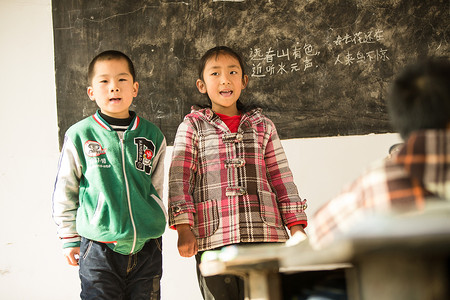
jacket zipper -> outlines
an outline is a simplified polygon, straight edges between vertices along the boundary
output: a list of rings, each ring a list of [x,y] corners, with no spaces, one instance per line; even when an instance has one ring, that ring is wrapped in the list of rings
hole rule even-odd
[[[121,147],[122,153],[122,164],[126,189],[128,206],[129,210],[129,213],[134,233],[133,242],[132,248],[130,253],[131,255],[134,251],[136,245],[137,235],[136,226],[134,220],[133,213],[131,207],[131,202],[129,188],[125,166],[125,156],[124,143],[123,138],[120,138]]]

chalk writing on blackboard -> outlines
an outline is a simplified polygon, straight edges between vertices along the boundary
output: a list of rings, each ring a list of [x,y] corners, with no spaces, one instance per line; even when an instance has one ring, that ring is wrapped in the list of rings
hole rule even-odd
[[[372,44],[384,40],[383,34],[383,30],[378,29],[374,31],[362,32],[358,32],[351,35],[347,33],[342,37],[339,34],[333,42],[336,46],[341,46],[349,44]]]
[[[249,57],[252,68],[251,76],[257,78],[262,78],[268,76],[281,75],[298,72],[306,72],[313,69],[317,66],[316,62],[321,53],[318,46],[307,42],[302,45],[298,42],[289,48],[275,49],[271,47],[267,49],[262,49],[258,47],[251,48]],[[354,64],[363,64],[389,61],[388,50],[378,45],[384,40],[383,34],[383,30],[377,29],[364,32],[360,31],[353,33],[338,34],[331,42],[331,48],[336,49],[342,49],[342,52],[335,52],[334,65],[350,66]],[[368,49],[354,49],[357,46],[365,45],[375,47]],[[352,46],[351,50],[347,50],[348,46]]]
[[[278,49],[276,50],[269,47],[269,49],[265,51],[256,47],[250,49],[250,60],[252,63],[252,77],[264,77],[279,74],[281,75],[301,71],[301,70],[305,71],[313,66],[313,57],[318,55],[321,53],[315,50],[313,45],[305,43],[303,46],[295,45],[291,48]]]
[[[334,64],[335,65],[339,64],[349,66],[355,63],[355,62],[359,64],[371,62],[377,62],[390,60],[387,54],[387,50],[380,48],[381,49],[372,50],[364,53],[360,51],[356,52],[356,54],[348,52],[342,55],[342,57],[339,53]]]
[[[384,62],[391,59],[387,56],[388,49],[377,48],[375,49],[370,49],[366,50],[358,49],[350,51],[348,50],[343,53],[338,53],[338,54],[333,65],[339,65],[350,66],[354,64],[363,64],[367,63]],[[384,40],[383,34],[383,30],[378,29],[376,30],[372,30],[365,32],[360,31],[352,34],[346,33],[342,36],[338,35],[333,41],[334,46],[340,46],[343,50],[348,45],[375,45]]]

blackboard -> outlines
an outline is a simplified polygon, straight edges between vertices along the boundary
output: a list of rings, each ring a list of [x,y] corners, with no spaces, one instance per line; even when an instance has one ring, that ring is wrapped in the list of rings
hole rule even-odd
[[[112,49],[123,51],[131,57],[137,70],[140,89],[132,109],[159,126],[167,137],[168,145],[172,144],[177,127],[193,104],[206,102],[195,86],[198,60],[205,51],[216,45],[227,45],[242,53],[251,82],[241,97],[243,102],[251,101],[263,108],[264,113],[273,120],[282,139],[392,132],[385,105],[385,99],[394,75],[407,64],[427,56],[436,55],[449,55],[449,22],[450,0],[426,0],[230,0],[136,0],[132,1],[114,0],[52,0],[58,121],[60,140],[69,126],[94,112],[97,106],[86,97],[87,67],[91,59],[101,51]]]

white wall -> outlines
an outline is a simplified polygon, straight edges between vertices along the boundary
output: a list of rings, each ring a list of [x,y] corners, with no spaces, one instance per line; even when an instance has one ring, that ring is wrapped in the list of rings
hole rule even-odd
[[[61,254],[60,244],[55,235],[55,227],[51,218],[51,197],[58,157],[56,106],[51,8],[51,0],[0,0],[0,85],[1,89],[0,126],[2,130],[0,156],[0,299],[66,300],[79,299],[79,283],[77,268],[67,266]],[[370,161],[385,156],[390,145],[399,141],[399,137],[395,134],[288,140],[282,141],[302,197],[309,199],[309,212],[338,192],[342,185],[355,177]],[[164,273],[162,281],[162,300],[201,300],[196,282],[193,259],[179,258],[176,248],[176,233],[169,229],[164,236]],[[167,154],[170,159],[171,146]]]

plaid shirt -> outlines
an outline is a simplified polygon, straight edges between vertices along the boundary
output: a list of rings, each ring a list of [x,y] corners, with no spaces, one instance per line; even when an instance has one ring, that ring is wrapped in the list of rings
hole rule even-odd
[[[221,119],[209,109],[194,110],[179,125],[174,144],[172,161],[169,173],[169,224],[172,228],[178,224],[189,224],[198,241],[199,251],[208,250],[230,244],[245,242],[284,242],[289,238],[284,225],[300,222],[306,226],[306,200],[302,201],[299,196],[285,154],[273,123],[257,109],[243,114],[237,133],[232,133]]]
[[[427,200],[434,199],[450,200],[450,130],[426,130],[412,133],[396,156],[378,162],[373,165],[362,175],[350,185],[339,195],[327,203],[314,214],[309,230],[309,236],[312,247],[320,248],[328,245],[337,239],[342,238],[345,233],[355,228],[368,217],[377,213],[404,212],[423,209]]]

